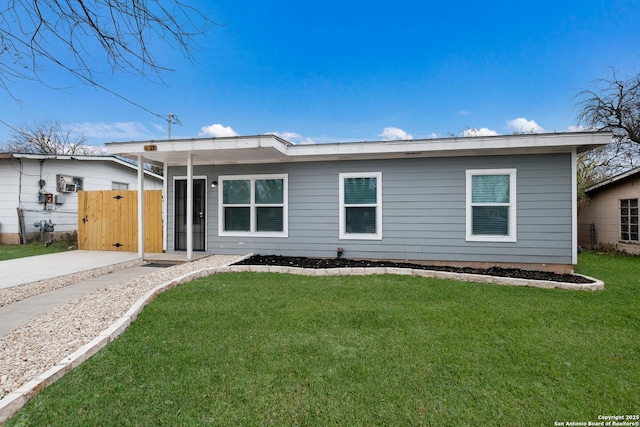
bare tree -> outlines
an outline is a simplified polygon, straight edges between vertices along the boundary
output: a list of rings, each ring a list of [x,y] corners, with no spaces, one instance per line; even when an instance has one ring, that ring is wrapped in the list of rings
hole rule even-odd
[[[580,125],[590,129],[612,131],[614,138],[611,144],[589,152],[585,158],[585,164],[592,164],[590,168],[594,172],[604,177],[613,175],[638,166],[640,162],[640,75],[625,79],[619,78],[616,71],[612,68],[612,77],[608,79],[601,79],[597,81],[597,88],[593,90],[583,90],[578,95],[579,101],[576,107],[579,111],[577,118]]]
[[[113,92],[101,83],[98,76],[101,71],[100,67],[107,63],[111,72],[120,71],[148,76],[170,69],[157,61],[153,51],[158,52],[163,48],[159,41],[172,47],[177,46],[187,58],[193,59],[193,53],[200,49],[193,39],[207,30],[212,22],[195,9],[178,0],[9,0],[0,9],[0,88],[15,98],[11,90],[11,82],[16,79],[34,79],[47,84],[43,76],[46,65],[54,65],[62,68],[83,82],[102,88],[126,100],[123,96]]]
[[[9,142],[5,144],[4,151],[12,153],[35,154],[91,155],[101,154],[101,148],[86,145],[87,137],[83,134],[79,134],[70,130],[64,130],[58,122],[53,121],[49,121],[13,129]]]

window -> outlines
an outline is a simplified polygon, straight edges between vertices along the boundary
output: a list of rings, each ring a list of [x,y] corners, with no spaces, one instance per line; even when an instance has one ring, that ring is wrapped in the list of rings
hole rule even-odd
[[[625,199],[620,201],[620,218],[621,240],[626,241],[633,241],[637,242],[639,240],[638,225],[638,199]]]
[[[129,188],[129,183],[115,182],[116,181],[112,182],[112,190],[128,190]]]
[[[339,198],[340,204],[339,219],[340,223],[339,230],[341,239],[367,239],[378,240],[382,239],[382,172],[374,173],[343,173],[339,175]]]
[[[288,231],[288,208],[287,204],[288,182],[287,175],[259,175],[255,176],[220,176],[219,199],[221,200],[219,214],[219,235],[240,235],[253,234],[268,237],[287,237]]]
[[[516,242],[516,169],[511,169],[466,170],[466,241],[474,241]]]

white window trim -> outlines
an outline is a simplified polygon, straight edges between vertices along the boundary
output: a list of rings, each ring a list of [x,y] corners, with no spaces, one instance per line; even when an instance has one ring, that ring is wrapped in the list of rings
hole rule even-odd
[[[517,242],[517,220],[516,215],[517,209],[516,202],[517,198],[516,187],[516,169],[475,169],[471,170],[466,170],[466,241],[489,242]],[[478,175],[510,175],[510,203],[506,204],[472,204],[472,177]],[[509,221],[508,226],[509,234],[505,236],[481,235],[476,235],[472,234],[472,206],[484,206],[482,205],[493,206],[508,206]]]
[[[273,237],[284,238],[288,237],[288,174],[265,174],[263,175],[232,175],[218,176],[218,232],[219,236],[226,236],[241,237],[245,236],[266,237]],[[255,181],[264,179],[283,179],[283,232],[261,232],[255,231],[257,220],[255,198]],[[225,231],[224,216],[223,191],[224,181],[230,181],[233,180],[250,180],[251,200],[250,205],[233,205],[237,207],[250,207],[250,231],[246,232],[240,231]],[[267,207],[272,205],[263,205]]]
[[[339,173],[339,240],[347,239],[360,240],[382,240],[382,172],[358,172],[354,173]],[[344,204],[344,178],[377,178],[377,203],[369,205],[353,205],[356,206],[376,206],[376,233],[372,234],[352,233],[346,233],[346,221],[345,208],[350,206]]]
[[[636,240],[628,239],[629,240],[622,239],[622,227],[621,202],[624,201],[638,200],[640,206],[640,198],[634,197],[629,198],[622,198],[618,200],[618,204],[619,210],[618,209],[619,237],[619,242],[627,244],[639,244],[640,240]],[[629,222],[628,226],[631,227],[631,215],[629,211]],[[630,228],[627,233],[630,237],[631,233]],[[631,208],[628,208],[630,212]]]

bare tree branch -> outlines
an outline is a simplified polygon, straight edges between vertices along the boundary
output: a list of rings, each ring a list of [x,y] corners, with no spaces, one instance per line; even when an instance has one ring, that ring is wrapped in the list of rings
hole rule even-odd
[[[614,175],[638,166],[640,162],[640,75],[625,79],[618,77],[615,69],[611,69],[612,77],[608,79],[600,79],[596,81],[597,88],[593,90],[583,90],[578,95],[579,101],[576,106],[578,110],[577,120],[579,124],[586,128],[611,131],[614,136],[614,140],[611,144],[588,152],[582,161],[589,165],[592,172],[603,178]]]
[[[87,137],[83,134],[79,134],[70,129],[68,130],[63,129],[59,123],[55,121],[48,121],[40,123],[35,122],[31,125],[27,125],[17,128],[12,128],[12,134],[8,143],[4,144],[3,151],[12,153],[35,154],[91,155],[98,154],[98,148],[86,145]]]
[[[46,84],[44,73],[46,65],[53,64],[67,71],[83,82],[105,89],[97,77],[105,63],[112,74],[117,71],[151,77],[172,69],[158,62],[155,52],[160,52],[162,47],[158,42],[170,47],[177,47],[187,59],[192,60],[200,48],[195,41],[196,36],[204,34],[214,23],[195,9],[178,0],[8,0],[5,7],[0,10],[0,88],[16,99],[11,90],[11,83],[17,79],[34,79]]]

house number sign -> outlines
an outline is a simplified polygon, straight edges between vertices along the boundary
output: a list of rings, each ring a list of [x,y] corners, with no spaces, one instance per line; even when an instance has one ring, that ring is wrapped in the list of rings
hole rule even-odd
[[[157,145],[144,145],[144,151],[157,151]]]

